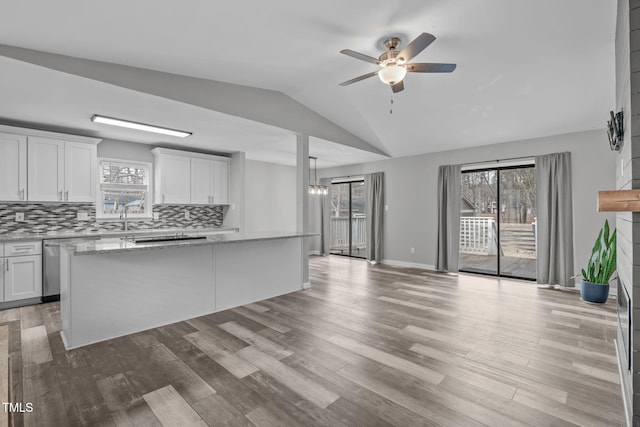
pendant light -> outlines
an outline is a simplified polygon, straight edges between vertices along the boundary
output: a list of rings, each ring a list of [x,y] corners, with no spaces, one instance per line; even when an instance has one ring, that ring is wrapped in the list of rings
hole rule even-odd
[[[309,164],[309,183],[310,181],[308,192],[312,195],[328,195],[328,188],[325,186],[317,184],[317,157],[309,156],[310,161]],[[311,160],[315,161],[314,162],[314,180],[312,185],[311,183]]]

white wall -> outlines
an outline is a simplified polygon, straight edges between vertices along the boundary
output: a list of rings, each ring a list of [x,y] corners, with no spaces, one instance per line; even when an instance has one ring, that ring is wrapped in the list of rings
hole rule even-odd
[[[262,231],[296,231],[296,168],[264,162],[245,160],[245,231],[249,232]]]
[[[596,213],[597,190],[614,189],[616,184],[615,179],[616,155],[609,149],[607,137],[603,129],[528,140],[386,160],[337,168],[319,170],[318,175],[324,177],[335,177],[368,173],[381,171],[385,173],[385,203],[389,210],[384,212],[383,259],[391,261],[397,261],[431,267],[435,264],[437,203],[437,173],[439,165],[475,162],[568,151],[572,152],[572,175],[574,214],[574,252],[576,273],[585,264],[590,254],[597,233],[607,217],[612,225],[616,217],[609,213]],[[320,232],[319,214],[313,217],[311,232]],[[312,250],[320,249],[317,238]],[[312,209],[319,210],[318,203],[311,203]],[[410,253],[410,247],[415,247],[415,254]]]

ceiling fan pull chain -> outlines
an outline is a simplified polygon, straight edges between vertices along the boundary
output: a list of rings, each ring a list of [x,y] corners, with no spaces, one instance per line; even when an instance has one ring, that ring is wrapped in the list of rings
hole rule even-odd
[[[390,106],[390,114],[393,114],[393,91],[391,95]]]

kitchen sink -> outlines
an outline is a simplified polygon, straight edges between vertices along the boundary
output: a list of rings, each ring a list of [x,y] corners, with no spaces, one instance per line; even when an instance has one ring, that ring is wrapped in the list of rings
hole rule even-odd
[[[170,235],[166,235],[144,236],[129,236],[121,237],[122,240],[128,241],[134,243],[144,243],[163,242],[176,241],[199,240],[206,239],[206,236],[198,236],[178,234],[174,234]]]

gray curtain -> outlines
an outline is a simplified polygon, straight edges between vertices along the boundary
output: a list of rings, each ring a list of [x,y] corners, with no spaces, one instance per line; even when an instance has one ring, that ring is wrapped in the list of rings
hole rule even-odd
[[[384,173],[379,172],[365,175],[366,199],[366,237],[367,245],[366,249],[367,259],[372,262],[382,262],[382,248],[383,218],[384,204],[383,187]]]
[[[437,226],[437,236],[436,269],[442,271],[457,272],[459,260],[460,218],[461,190],[461,169],[460,165],[439,166],[438,177],[438,203]]]
[[[537,282],[541,284],[568,286],[573,286],[574,282],[570,278],[575,274],[573,260],[573,228],[571,170],[571,163],[570,152],[539,156],[535,156],[535,167],[537,210]]]
[[[329,192],[327,195],[321,196],[321,216],[320,214],[321,222],[321,255],[329,255],[330,251],[331,223],[331,210],[330,206],[331,196],[331,178],[323,178],[319,181],[321,185],[326,186]]]

